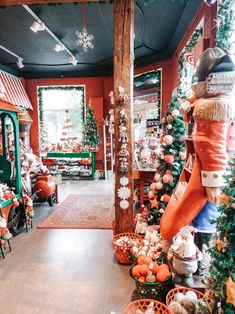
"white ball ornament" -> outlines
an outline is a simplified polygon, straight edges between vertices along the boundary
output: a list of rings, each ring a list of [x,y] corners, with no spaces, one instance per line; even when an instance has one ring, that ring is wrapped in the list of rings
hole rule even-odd
[[[179,116],[180,113],[178,109],[174,109],[171,113],[171,114],[175,119],[178,115]]]
[[[186,292],[185,296],[188,296],[192,301],[196,301],[198,298],[197,299],[197,295],[194,291],[190,291],[190,290]]]
[[[169,308],[172,312],[172,313],[177,314],[181,314],[182,312],[182,308],[181,304],[177,303],[179,302],[174,301],[170,303]]]
[[[121,200],[120,205],[121,208],[123,209],[127,209],[129,206],[129,202],[126,200]]]
[[[157,182],[156,185],[157,190],[161,190],[163,187],[163,186],[162,182]]]
[[[157,182],[161,182],[162,180],[162,178],[160,174],[158,173],[156,173],[154,177],[154,180]]]
[[[179,302],[177,303],[182,304],[184,298],[184,294],[180,292],[176,293],[174,297],[174,301]]]
[[[166,145],[171,145],[172,144],[174,139],[173,138],[171,135],[167,135],[165,136],[164,136],[163,140]]]
[[[172,128],[172,124],[168,124],[167,127],[168,130],[171,130]]]

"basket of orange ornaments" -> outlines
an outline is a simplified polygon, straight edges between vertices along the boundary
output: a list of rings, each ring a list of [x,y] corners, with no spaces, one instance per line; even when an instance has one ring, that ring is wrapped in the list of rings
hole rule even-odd
[[[140,299],[151,299],[159,301],[165,303],[166,296],[169,291],[173,288],[172,281],[172,277],[167,264],[158,264],[158,262],[154,261],[149,257],[145,256],[139,256],[137,260],[137,265],[131,267],[130,274],[131,278],[135,281],[136,286],[132,294],[131,300],[134,301]]]
[[[137,246],[141,245],[143,241],[141,236],[135,233],[119,233],[121,234],[116,234],[113,238],[113,244],[115,252],[115,256],[117,260],[120,264],[128,265],[132,265],[132,261],[130,253],[133,246]]]

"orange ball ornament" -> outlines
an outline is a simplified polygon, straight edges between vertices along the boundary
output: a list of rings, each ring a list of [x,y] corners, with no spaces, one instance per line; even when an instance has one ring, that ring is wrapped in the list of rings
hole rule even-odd
[[[139,265],[143,265],[144,263],[144,256],[140,255],[141,256],[138,256],[137,262]]]
[[[160,265],[159,266],[159,271],[165,270],[169,271],[169,266],[166,264],[162,264]]]
[[[140,277],[140,265],[137,265],[133,267],[132,270],[132,275],[137,278]]]
[[[156,274],[158,272],[159,268],[159,266],[157,262],[152,262],[154,263],[151,263],[149,268],[153,274]]]
[[[159,270],[157,273],[156,277],[158,282],[163,282],[167,280],[170,276],[170,272],[167,270]]]
[[[139,272],[141,276],[146,276],[149,270],[149,269],[148,265],[144,264],[142,265],[140,265],[140,271]]]
[[[169,154],[166,154],[164,157],[165,162],[169,164],[172,164],[174,161],[174,156]]]
[[[150,263],[152,263],[152,259],[151,258],[147,256],[148,257],[144,257],[144,264],[148,265],[149,267]]]
[[[146,278],[143,276],[142,276],[138,278],[139,281],[145,283],[146,282]]]

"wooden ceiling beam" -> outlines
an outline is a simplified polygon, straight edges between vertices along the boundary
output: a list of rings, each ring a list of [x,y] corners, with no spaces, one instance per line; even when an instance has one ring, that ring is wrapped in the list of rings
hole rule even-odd
[[[44,4],[51,3],[49,4],[67,3],[80,3],[84,1],[82,0],[0,0],[0,6],[7,6],[20,5],[27,4],[25,5],[40,4]],[[88,0],[85,2],[90,2],[88,3],[95,2],[110,2],[110,0],[102,0],[104,1],[96,0]]]

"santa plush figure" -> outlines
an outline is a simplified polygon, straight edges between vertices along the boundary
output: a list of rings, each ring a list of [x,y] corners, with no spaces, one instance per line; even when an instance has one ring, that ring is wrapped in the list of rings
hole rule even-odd
[[[235,106],[231,98],[233,87],[235,83],[235,67],[230,56],[226,52],[219,48],[210,48],[203,52],[196,65],[193,77],[192,89],[194,93],[194,99],[183,104],[184,111],[190,110],[193,106],[193,116],[195,123],[193,135],[193,140],[196,158],[193,167],[191,176],[183,196],[179,202],[172,198],[171,199],[161,220],[161,233],[164,239],[168,240],[172,239],[183,226],[192,223],[197,228],[199,232],[206,234],[212,234],[215,230],[215,226],[210,222],[218,216],[217,206],[221,189],[224,184],[224,176],[229,159],[228,146],[231,146],[230,137],[230,133],[233,117],[233,107]]]

